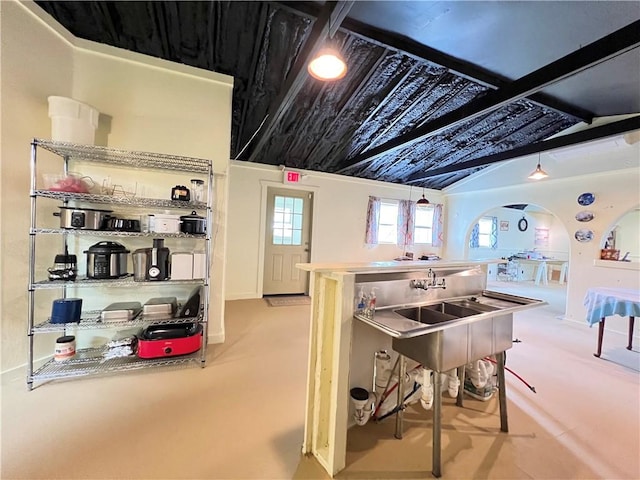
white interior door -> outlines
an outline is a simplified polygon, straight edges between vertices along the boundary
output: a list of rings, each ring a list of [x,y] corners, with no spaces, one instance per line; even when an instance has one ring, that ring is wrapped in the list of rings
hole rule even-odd
[[[308,284],[308,272],[301,271],[294,266],[298,263],[307,263],[310,258],[310,241],[312,193],[306,191],[275,188],[269,187],[267,194],[267,199],[265,253],[263,288],[263,295],[286,294],[299,294],[307,292]]]

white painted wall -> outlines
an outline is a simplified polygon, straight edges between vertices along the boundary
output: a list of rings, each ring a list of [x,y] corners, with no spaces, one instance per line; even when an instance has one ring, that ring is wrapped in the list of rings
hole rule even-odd
[[[422,191],[405,186],[303,170],[304,178],[298,188],[314,192],[311,256],[311,262],[361,262],[390,260],[402,254],[402,249],[394,245],[366,246],[364,241],[368,196],[402,200],[410,197],[414,200],[420,198]],[[258,298],[262,296],[262,285],[266,188],[270,186],[283,186],[283,172],[277,167],[232,161],[230,171],[227,265],[227,281],[226,285],[227,299]],[[425,245],[416,245],[413,249],[415,257],[428,253],[440,254],[440,249]],[[433,203],[443,203],[443,196],[439,191],[425,190],[426,197]]]
[[[36,19],[17,3],[2,0],[0,4],[0,14],[1,100],[0,161],[1,187],[0,196],[1,278],[0,292],[1,298],[0,310],[2,358],[2,371],[25,363],[27,356],[26,346],[28,265],[29,191],[29,164],[30,142],[33,137],[46,137],[50,135],[50,125],[46,97],[53,93],[68,96],[72,94],[72,70],[73,54],[71,46],[62,40],[52,31]]]
[[[551,178],[538,182],[526,182],[526,176],[532,168],[521,161],[509,162],[499,171],[495,169],[448,190],[447,195],[448,226],[445,256],[455,258],[469,256],[468,237],[471,229],[477,218],[500,205],[522,203],[537,205],[554,214],[558,222],[569,234],[570,264],[568,282],[566,318],[581,322],[585,319],[584,296],[589,287],[604,286],[640,289],[640,278],[638,264],[634,264],[634,269],[609,268],[593,265],[599,259],[601,239],[608,231],[608,227],[625,213],[638,205],[640,200],[640,153],[639,144],[602,154],[600,158],[603,170],[610,164],[615,170],[565,178],[554,179],[550,170]],[[578,196],[584,192],[593,192],[596,196],[596,202],[588,207],[595,215],[595,219],[588,223],[579,223],[574,215],[585,208],[577,203]],[[586,243],[577,242],[573,237],[575,230],[587,227],[594,231],[595,237],[593,241]],[[624,332],[626,328],[626,321],[616,316],[614,321],[606,322],[608,326]],[[501,179],[511,179],[511,186],[494,186]],[[485,181],[486,177],[492,175],[501,178]],[[484,185],[493,182],[493,188],[485,189]],[[580,172],[578,159],[574,171]],[[617,164],[626,167],[617,169]],[[561,228],[554,225],[554,230]],[[543,161],[543,168],[547,168]]]
[[[126,149],[156,152],[213,159],[216,176],[215,200],[216,210],[213,232],[214,247],[210,296],[209,341],[224,342],[224,267],[226,196],[230,141],[232,92],[233,82],[230,77],[183,66],[88,42],[87,49],[79,50],[74,60],[74,97],[86,101],[108,117],[108,146]],[[193,174],[150,175],[146,173],[140,182],[146,190],[145,195],[159,198],[168,197],[171,187],[177,184],[188,186]],[[158,181],[161,188],[154,188],[153,181]],[[160,183],[161,177],[166,177],[165,183]]]
[[[31,3],[0,2],[2,27],[2,228],[2,370],[24,364],[26,357],[27,288],[28,268],[27,236],[29,224],[29,142],[32,137],[50,138],[50,123],[47,113],[47,95],[65,95],[90,104],[102,112],[97,142],[111,147],[164,153],[213,159],[216,173],[216,217],[209,336],[212,341],[224,341],[224,276],[226,203],[232,91],[232,78],[73,38],[65,33],[59,34],[44,23],[51,18]],[[168,196],[172,185],[187,183],[189,176],[159,180],[162,176],[140,175],[123,170],[120,180],[137,181],[146,188],[145,194]],[[56,245],[39,249],[39,257],[51,260],[60,248]],[[52,348],[44,348],[36,352],[36,357],[52,354]],[[79,254],[80,268],[84,268],[84,256]]]

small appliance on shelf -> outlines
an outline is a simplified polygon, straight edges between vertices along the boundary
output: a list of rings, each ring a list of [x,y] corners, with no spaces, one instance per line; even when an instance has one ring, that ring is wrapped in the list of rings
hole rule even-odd
[[[190,190],[185,186],[181,185],[177,185],[171,189],[171,199],[181,201],[189,201],[191,197],[190,196]]]

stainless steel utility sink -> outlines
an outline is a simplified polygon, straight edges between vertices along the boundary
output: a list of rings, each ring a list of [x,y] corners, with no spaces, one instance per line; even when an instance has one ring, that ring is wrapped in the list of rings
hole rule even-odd
[[[486,312],[497,310],[497,308],[482,304],[476,301],[464,299],[457,301],[447,301],[439,303],[398,309],[394,310],[394,313],[398,314],[408,319],[422,323],[431,325],[471,316]]]
[[[470,362],[512,347],[512,313],[501,314],[496,307],[479,303],[472,298],[397,309],[392,312],[405,318],[425,324],[433,325],[460,324],[448,328],[409,338],[392,338],[393,349],[402,354],[420,363],[426,368],[441,372],[464,365]],[[459,320],[477,316],[476,320],[463,323]]]
[[[438,304],[433,306],[420,306],[405,308],[394,310],[394,313],[398,314],[408,319],[422,323],[432,325],[460,318],[460,316],[449,313],[448,309],[444,308],[445,304]]]

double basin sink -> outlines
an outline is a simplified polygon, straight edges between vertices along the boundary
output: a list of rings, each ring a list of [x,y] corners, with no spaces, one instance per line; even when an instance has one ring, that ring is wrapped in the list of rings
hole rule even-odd
[[[493,292],[483,291],[480,295],[463,298],[448,299],[430,303],[377,310],[373,318],[369,319],[356,315],[357,318],[392,336],[392,346],[395,351],[420,363],[423,367],[440,372],[446,371],[511,348],[513,337],[513,312],[545,304],[543,301]]]

